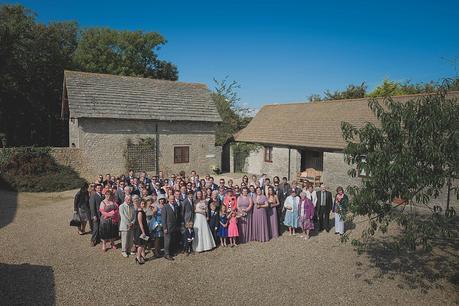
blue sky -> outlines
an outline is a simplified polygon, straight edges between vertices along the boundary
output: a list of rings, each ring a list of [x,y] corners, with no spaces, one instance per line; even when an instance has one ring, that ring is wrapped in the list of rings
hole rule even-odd
[[[303,1],[238,1],[177,1],[173,0],[153,1],[98,1],[31,0],[18,2],[35,11],[40,22],[74,20],[82,27],[109,27],[119,29],[157,31],[169,41],[159,52],[161,58],[172,61],[179,67],[179,81],[207,83],[213,89],[213,78],[222,79],[227,76],[241,85],[239,92],[242,102],[256,109],[267,103],[281,103],[306,100],[309,95],[322,92],[326,89],[342,89],[351,83],[358,84],[365,81],[371,89],[385,78],[423,82],[455,75],[454,66],[443,58],[456,58],[459,70],[459,1]]]

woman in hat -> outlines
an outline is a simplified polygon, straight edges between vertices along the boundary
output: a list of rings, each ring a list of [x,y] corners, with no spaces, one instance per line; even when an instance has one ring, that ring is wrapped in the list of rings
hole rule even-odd
[[[298,226],[298,211],[299,197],[298,197],[296,192],[296,188],[292,188],[294,189],[291,189],[291,193],[286,199],[284,203],[285,216],[284,221],[284,225],[288,227],[290,235],[296,235],[295,231]]]

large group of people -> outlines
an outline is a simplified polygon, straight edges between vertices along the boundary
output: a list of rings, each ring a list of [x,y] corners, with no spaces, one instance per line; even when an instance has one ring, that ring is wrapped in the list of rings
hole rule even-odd
[[[299,184],[295,181],[288,182],[287,178],[273,177],[272,181],[264,174],[259,177],[244,175],[239,183],[221,178],[218,185],[210,174],[202,178],[193,170],[189,175],[182,171],[165,178],[162,172],[150,178],[144,170],[137,177],[132,170],[126,175],[116,177],[109,175],[99,175],[93,184],[84,184],[75,196],[74,211],[80,218],[79,234],[84,235],[89,222],[92,247],[100,243],[103,252],[117,248],[115,241],[121,238],[121,253],[123,257],[135,256],[135,261],[139,264],[145,263],[147,249],[151,249],[154,256],[172,260],[180,253],[192,254],[211,250],[217,247],[232,247],[251,241],[263,242],[279,237],[286,228],[286,235],[295,236],[299,231],[304,239],[310,239],[312,232],[331,231],[329,216],[332,211],[335,215],[335,234],[344,234],[343,214],[349,200],[342,187],[338,187],[335,198],[323,183],[319,190],[315,190],[313,185],[306,181]]]

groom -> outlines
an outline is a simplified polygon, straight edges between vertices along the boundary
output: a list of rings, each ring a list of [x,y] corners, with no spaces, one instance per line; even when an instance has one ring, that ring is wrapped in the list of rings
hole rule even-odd
[[[174,260],[172,256],[173,256],[176,251],[178,241],[178,237],[180,228],[180,206],[176,203],[174,195],[169,195],[167,204],[163,206],[161,210],[161,214],[162,222],[164,233],[164,246],[165,254],[164,258],[168,260]]]

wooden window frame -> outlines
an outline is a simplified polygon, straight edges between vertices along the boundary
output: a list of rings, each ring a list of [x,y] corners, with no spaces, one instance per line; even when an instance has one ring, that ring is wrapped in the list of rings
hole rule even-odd
[[[189,146],[174,146],[174,154],[173,158],[174,160],[174,164],[178,164],[189,163]],[[179,153],[178,151],[180,151],[180,155]]]
[[[357,165],[357,174],[359,178],[366,178],[370,176],[370,174],[365,172],[367,171],[363,169],[360,169]],[[362,163],[366,163],[366,161],[367,157],[362,155],[361,157],[360,155],[360,162]]]
[[[273,146],[264,146],[264,162],[272,163],[273,162],[272,160],[272,156]]]

